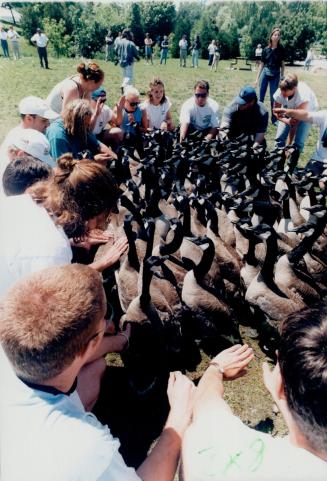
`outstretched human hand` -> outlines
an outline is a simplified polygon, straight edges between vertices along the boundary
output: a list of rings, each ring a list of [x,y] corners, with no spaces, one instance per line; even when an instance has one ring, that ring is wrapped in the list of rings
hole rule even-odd
[[[191,420],[194,396],[196,390],[193,382],[179,371],[171,372],[168,383],[167,393],[171,409],[166,424],[166,428],[172,428],[182,437]]]
[[[238,344],[221,352],[212,360],[210,364],[214,364],[217,363],[217,367],[222,373],[225,380],[231,380],[241,376],[245,374],[246,368],[254,356],[252,348],[251,348],[246,344],[242,345]]]
[[[82,241],[78,242],[72,242],[72,245],[83,248],[88,249],[90,249],[91,246],[106,243],[111,239],[113,239],[113,234],[104,231],[100,229],[92,229],[88,231],[87,235],[84,236]]]
[[[112,245],[112,247],[108,249],[106,253],[101,257],[97,261],[101,263],[102,270],[116,263],[125,251],[127,250],[128,246],[128,241],[127,237],[124,236],[120,238]]]

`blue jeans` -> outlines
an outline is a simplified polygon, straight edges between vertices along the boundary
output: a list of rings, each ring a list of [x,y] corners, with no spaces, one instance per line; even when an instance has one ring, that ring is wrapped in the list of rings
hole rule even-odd
[[[194,67],[198,67],[199,61],[199,50],[195,49],[194,49],[192,51],[192,66]]]
[[[293,142],[294,147],[295,145],[302,153],[304,146],[305,142],[310,130],[311,124],[307,122],[300,121],[297,126]],[[282,148],[286,145],[286,141],[291,127],[279,121],[278,124],[276,136],[275,141],[275,146],[281,148]]]
[[[128,85],[132,85],[133,83],[133,62],[132,64],[122,68],[123,81],[122,82],[122,88],[124,88]]]
[[[1,38],[1,45],[3,52],[5,58],[9,58],[10,57],[9,55],[9,51],[8,44],[7,40],[2,40]]]
[[[168,52],[168,49],[166,48],[162,48],[161,53],[160,64],[162,64],[164,62],[166,64]]]
[[[274,102],[273,96],[276,91],[278,88],[279,83],[280,79],[280,75],[278,72],[278,75],[271,77],[266,75],[264,67],[263,69],[260,78],[260,82],[259,101],[264,102],[265,97],[268,85],[269,83],[270,92],[271,114],[271,119],[272,123],[275,123],[277,119],[276,118],[272,113]]]

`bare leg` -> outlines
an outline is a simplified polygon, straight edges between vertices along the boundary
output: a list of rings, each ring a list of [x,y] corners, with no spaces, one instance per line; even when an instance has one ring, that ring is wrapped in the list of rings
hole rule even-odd
[[[97,400],[100,393],[100,384],[106,368],[106,363],[104,358],[100,358],[84,366],[81,370],[78,376],[77,383],[77,391],[81,401],[86,411],[91,411],[95,404]]]

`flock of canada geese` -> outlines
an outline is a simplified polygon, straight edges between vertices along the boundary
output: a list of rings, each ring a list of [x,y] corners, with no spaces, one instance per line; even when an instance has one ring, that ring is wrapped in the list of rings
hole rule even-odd
[[[201,358],[200,349],[210,356],[235,343],[242,342],[239,325],[247,326],[267,356],[274,358],[279,340],[278,326],[286,316],[322,299],[327,290],[327,235],[326,180],[323,189],[317,177],[297,165],[299,154],[293,147],[269,151],[262,147],[253,148],[253,138],[245,135],[231,141],[222,130],[218,139],[206,141],[197,132],[180,144],[177,140],[178,133],[155,131],[146,135],[146,146],[140,159],[131,148],[123,148],[119,159],[111,164],[111,170],[123,192],[120,198],[117,213],[112,215],[110,226],[116,237],[125,232],[130,249],[117,265],[111,297],[117,293],[115,308],[122,326],[129,321],[132,325],[130,348],[121,356],[140,392],[149,388],[159,374],[177,369],[195,369]]]

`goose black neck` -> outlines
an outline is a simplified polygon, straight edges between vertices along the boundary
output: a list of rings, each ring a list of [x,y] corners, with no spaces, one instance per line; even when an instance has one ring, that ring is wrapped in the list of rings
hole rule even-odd
[[[273,275],[274,267],[278,252],[277,236],[273,231],[266,241],[266,254],[264,262],[261,269],[261,273],[265,279],[273,280]]]
[[[182,243],[183,239],[183,227],[182,225],[179,221],[176,225],[176,228],[174,232],[174,236],[171,242],[161,246],[160,249],[160,254],[163,255],[168,255],[172,254],[178,250]]]
[[[214,244],[213,243],[211,239],[207,238],[205,242],[209,244],[208,245],[203,252],[203,254],[201,260],[197,266],[195,266],[193,270],[194,272],[195,277],[200,279],[204,277],[210,269],[214,258],[215,252]]]
[[[130,265],[138,272],[139,272],[140,268],[140,264],[138,259],[137,252],[134,240],[132,226],[131,227],[131,222],[129,220],[124,222],[124,229],[126,236],[128,240],[129,247],[128,254],[128,260]]]
[[[288,197],[284,199],[283,199],[282,203],[283,215],[284,219],[288,219],[292,218],[290,216],[289,197]]]
[[[248,263],[247,264],[255,267],[258,266],[258,261],[256,257],[255,256],[255,247],[257,243],[255,239],[251,237],[249,237],[248,251],[247,252],[244,256],[244,261]]]
[[[152,254],[154,239],[155,225],[153,220],[151,219],[152,220],[148,222],[148,225],[146,230],[146,234],[147,244],[145,256],[144,258],[145,260],[149,258]]]
[[[313,233],[309,236],[303,238],[299,244],[287,254],[289,261],[295,264],[310,250],[314,243],[323,232],[326,226],[327,218],[327,213],[320,219],[319,219]]]
[[[150,286],[153,275],[153,272],[151,268],[151,265],[145,260],[143,264],[142,281],[142,286],[140,298],[140,303],[141,309],[145,312],[150,303],[151,299],[150,290]]]

